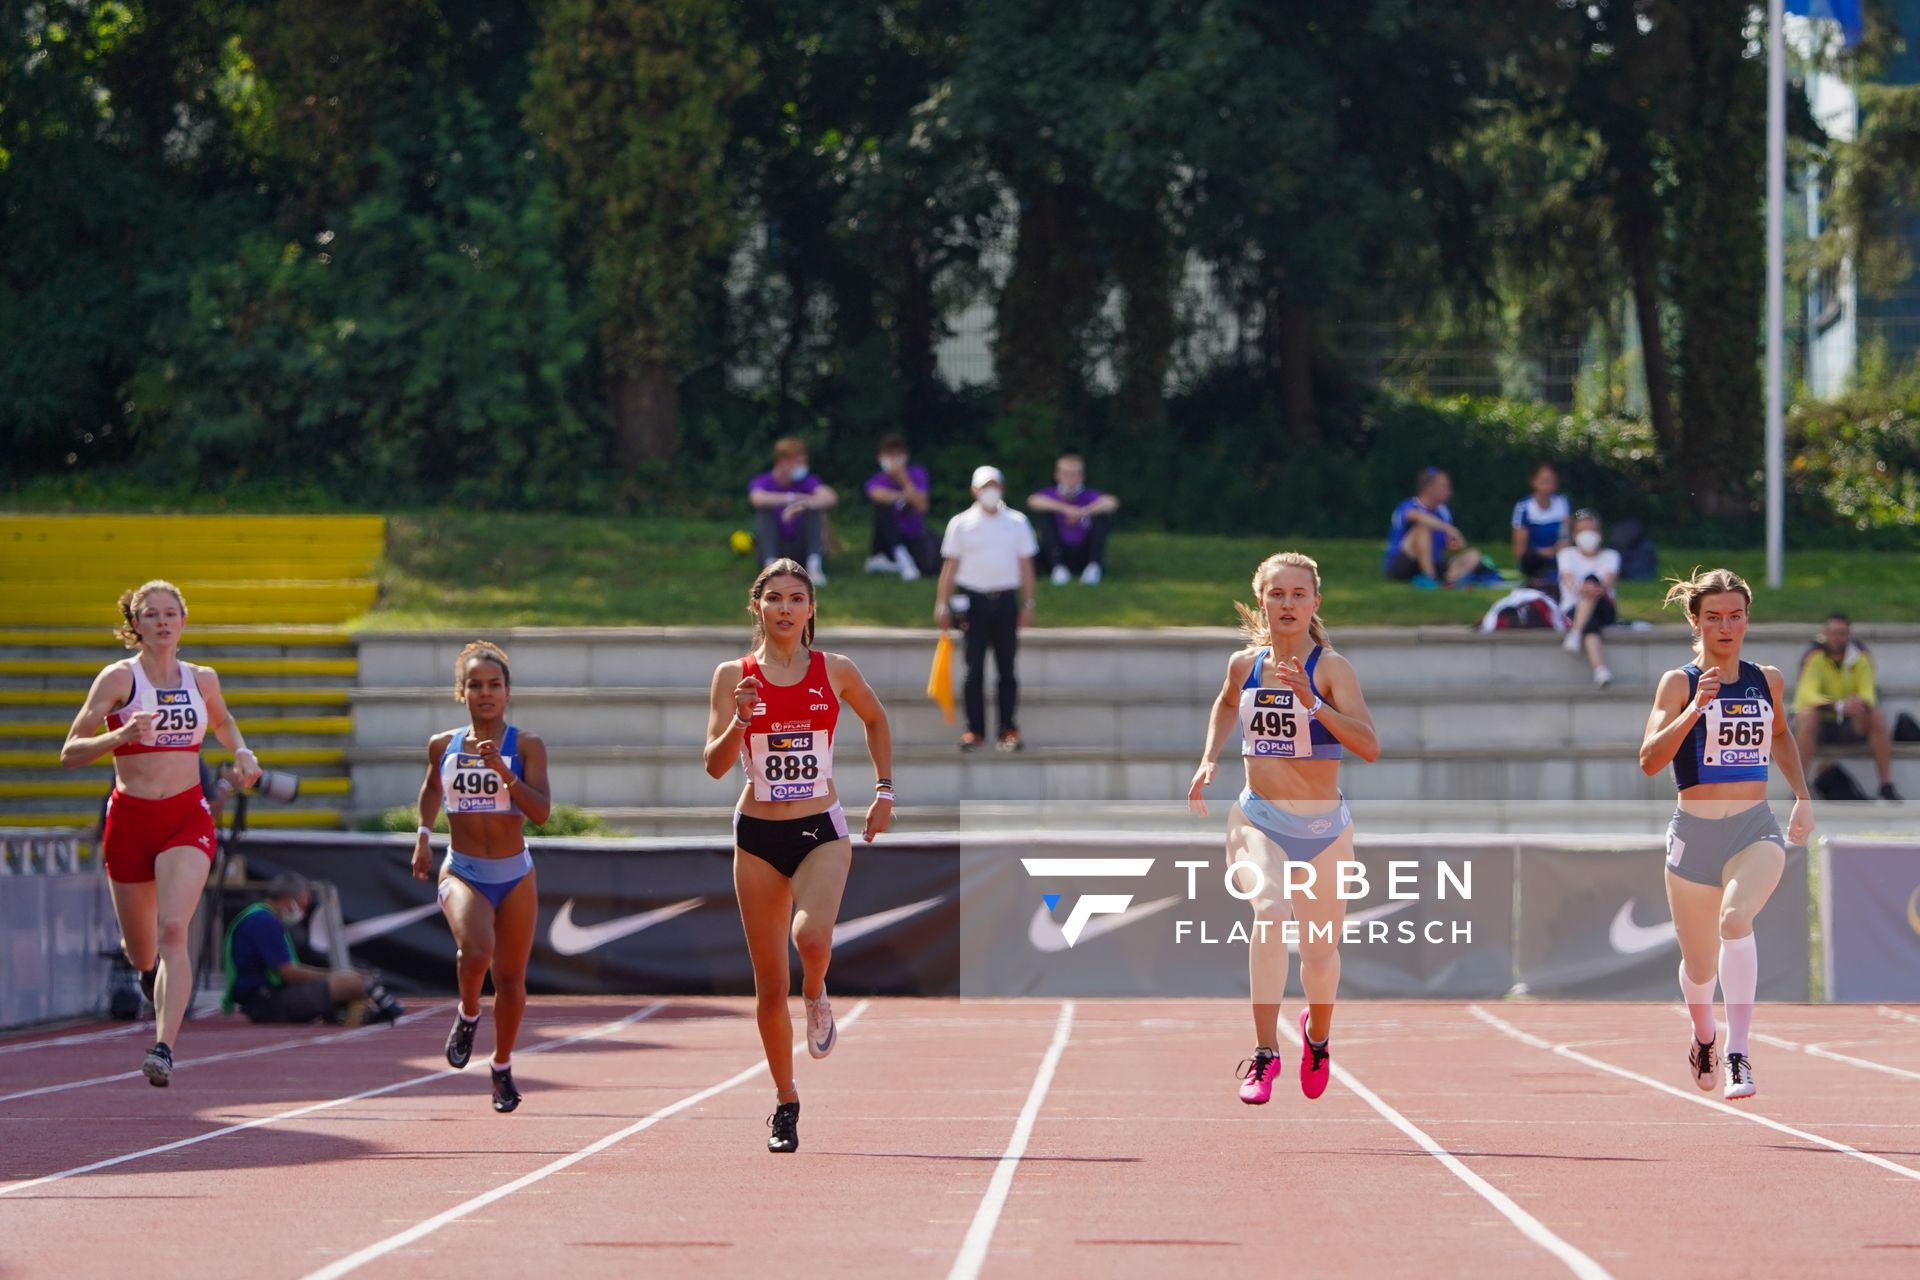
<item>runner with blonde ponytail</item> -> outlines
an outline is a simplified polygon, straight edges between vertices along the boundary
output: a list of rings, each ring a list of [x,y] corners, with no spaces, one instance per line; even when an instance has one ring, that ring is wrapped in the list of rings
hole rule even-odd
[[[1264,886],[1250,899],[1255,915],[1249,961],[1256,1048],[1241,1069],[1241,1101],[1257,1106],[1270,1100],[1278,1056],[1278,1022],[1287,974],[1287,917],[1298,931],[1302,984],[1309,1006],[1301,1015],[1300,1087],[1310,1100],[1323,1094],[1330,1074],[1328,1040],[1340,973],[1338,942],[1346,908],[1334,891],[1337,864],[1352,855],[1352,820],[1337,781],[1346,751],[1370,762],[1379,757],[1379,741],[1356,674],[1345,658],[1334,652],[1319,613],[1321,594],[1317,563],[1303,554],[1283,551],[1262,562],[1253,575],[1254,605],[1236,602],[1248,645],[1233,655],[1210,715],[1203,757],[1189,788],[1189,808],[1203,817],[1208,812],[1203,793],[1238,716],[1247,781],[1229,816],[1227,861],[1251,863],[1263,873]],[[1281,892],[1289,860],[1307,862],[1314,870],[1313,888],[1289,894]]]

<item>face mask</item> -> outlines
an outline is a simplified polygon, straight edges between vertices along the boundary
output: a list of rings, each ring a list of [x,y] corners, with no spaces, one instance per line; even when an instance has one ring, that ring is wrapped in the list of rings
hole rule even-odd
[[[1079,494],[1084,486],[1078,483],[1069,485],[1062,483],[1057,486],[1058,491],[1063,498],[1071,499]]]
[[[1575,544],[1582,551],[1588,554],[1593,554],[1602,546],[1602,536],[1598,531],[1589,529],[1581,531],[1575,535]]]
[[[996,486],[987,486],[980,490],[978,499],[983,508],[990,510],[998,509],[1002,502],[1002,490]]]
[[[296,905],[290,905],[275,912],[283,925],[289,928],[297,925],[304,917],[304,912]]]
[[[806,478],[809,473],[809,469],[807,465],[803,463],[793,467],[789,476],[790,481],[797,482]]]

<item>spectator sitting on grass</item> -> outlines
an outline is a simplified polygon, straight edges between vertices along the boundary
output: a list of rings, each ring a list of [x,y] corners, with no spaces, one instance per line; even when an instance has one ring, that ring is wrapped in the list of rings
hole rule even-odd
[[[1891,782],[1891,742],[1887,718],[1878,706],[1873,659],[1867,648],[1852,639],[1850,617],[1838,611],[1828,616],[1821,634],[1802,658],[1794,700],[1794,732],[1809,777],[1816,773],[1813,764],[1820,744],[1855,744],[1866,741],[1879,771],[1879,799],[1898,802],[1901,798]]]
[[[838,504],[838,494],[809,470],[806,444],[798,438],[788,437],[774,443],[774,468],[750,481],[749,500],[756,514],[755,531],[756,548],[762,567],[783,556],[804,562],[816,586],[826,584],[822,561],[825,550],[825,512]]]
[[[1512,517],[1512,553],[1524,580],[1530,584],[1551,581],[1558,575],[1557,558],[1562,550],[1571,545],[1569,502],[1560,492],[1557,468],[1551,462],[1541,461],[1531,474],[1530,495],[1515,504]]]
[[[1449,473],[1435,467],[1427,467],[1417,477],[1415,494],[1394,507],[1383,565],[1386,577],[1427,588],[1462,585],[1481,568],[1482,554],[1468,546],[1465,537],[1453,523],[1448,501],[1452,492]]]
[[[905,582],[936,571],[940,561],[939,548],[927,525],[929,474],[923,466],[911,465],[905,438],[896,434],[884,437],[878,445],[878,471],[863,488],[873,507],[873,527],[870,556],[865,566],[868,573],[898,572]]]
[[[1096,585],[1102,580],[1106,543],[1111,530],[1112,515],[1121,505],[1115,496],[1085,487],[1085,462],[1081,455],[1067,452],[1056,461],[1055,484],[1029,496],[1028,509],[1033,515],[1039,550],[1037,567],[1050,569],[1053,586],[1067,585],[1076,574],[1083,585]]]

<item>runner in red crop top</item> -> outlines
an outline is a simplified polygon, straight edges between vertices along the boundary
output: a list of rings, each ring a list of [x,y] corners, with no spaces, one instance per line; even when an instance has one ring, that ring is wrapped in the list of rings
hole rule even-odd
[[[747,778],[735,812],[734,882],[755,977],[758,1027],[778,1095],[768,1150],[783,1153],[797,1150],[798,1097],[794,1082],[789,995],[788,938],[801,955],[810,1055],[825,1058],[836,1042],[835,1024],[824,987],[834,928],[851,862],[852,844],[834,776],[834,736],[842,703],[863,721],[876,777],[876,796],[866,811],[863,839],[871,843],[892,821],[891,736],[885,710],[849,658],[812,649],[815,608],[813,582],[803,565],[781,558],[765,566],[751,587],[749,608],[756,620],[753,650],[744,658],[719,664],[714,674],[704,764],[711,777],[722,778],[738,760]]]
[[[143,1063],[143,1074],[157,1087],[170,1083],[172,1048],[192,996],[193,980],[187,943],[188,929],[211,867],[216,839],[211,814],[200,787],[199,751],[209,732],[232,752],[237,783],[244,788],[256,782],[261,770],[226,707],[215,671],[180,660],[177,652],[188,614],[178,588],[157,579],[121,595],[119,636],[135,655],[110,664],[97,675],[61,750],[61,764],[69,769],[88,765],[111,753],[115,775],[103,836],[103,854],[124,951],[156,1009],[156,1042]]]

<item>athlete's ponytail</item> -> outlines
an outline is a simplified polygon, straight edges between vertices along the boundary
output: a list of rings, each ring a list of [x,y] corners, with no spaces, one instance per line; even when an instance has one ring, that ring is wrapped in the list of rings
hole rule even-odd
[[[1265,595],[1273,575],[1283,568],[1302,568],[1312,575],[1315,597],[1321,594],[1321,584],[1316,561],[1304,554],[1296,552],[1281,552],[1267,558],[1255,570],[1252,580],[1254,604],[1251,608],[1243,602],[1235,601],[1235,608],[1240,618],[1243,634],[1252,648],[1264,648],[1271,644],[1271,632],[1265,609]],[[1329,642],[1328,632],[1316,608],[1308,623],[1309,638],[1316,645],[1327,646]]]
[[[750,589],[750,601],[756,605],[761,601],[767,581],[777,576],[791,576],[803,582],[810,601],[815,598],[814,583],[807,569],[797,561],[789,558],[777,558],[766,565],[756,577]],[[752,649],[757,650],[766,637],[765,627],[758,610],[749,608],[754,618]],[[804,626],[802,634],[802,644],[811,649],[815,635],[815,618],[810,616]]]

